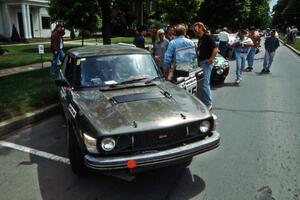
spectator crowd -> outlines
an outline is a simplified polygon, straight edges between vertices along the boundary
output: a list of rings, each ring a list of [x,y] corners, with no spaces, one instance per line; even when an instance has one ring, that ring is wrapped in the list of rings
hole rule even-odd
[[[157,65],[167,79],[172,71],[172,66],[190,59],[191,63],[194,57],[196,57],[198,61],[198,67],[202,68],[204,75],[204,80],[201,101],[210,109],[212,109],[212,97],[210,85],[210,78],[213,66],[213,62],[217,54],[219,53],[226,58],[234,58],[236,62],[236,78],[235,83],[239,85],[242,80],[242,72],[251,72],[254,68],[255,55],[260,52],[261,42],[261,36],[258,30],[253,25],[248,29],[240,29],[236,34],[229,33],[227,27],[224,27],[220,33],[214,38],[207,27],[201,22],[196,22],[190,27],[184,24],[178,24],[174,26],[169,26],[165,29],[157,29],[157,27],[152,27],[151,32],[153,51],[153,57]],[[275,53],[279,46],[278,34],[275,29],[266,29],[264,45],[265,49],[264,62],[260,73],[270,73],[271,66],[275,55]],[[140,48],[149,49],[145,47],[145,35],[148,33],[146,27],[141,27],[138,32],[133,41],[133,44]],[[189,55],[184,58],[176,56],[176,52],[181,49],[190,47],[194,46],[194,51],[191,51]],[[293,27],[288,34],[294,35],[297,30]],[[199,39],[196,44],[191,38],[195,36]],[[219,41],[217,45],[216,39]]]

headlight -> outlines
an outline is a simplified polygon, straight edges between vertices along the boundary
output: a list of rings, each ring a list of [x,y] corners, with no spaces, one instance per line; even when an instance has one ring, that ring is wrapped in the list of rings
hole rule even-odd
[[[83,135],[84,137],[84,142],[88,151],[88,152],[93,153],[98,153],[97,147],[96,143],[97,145],[97,140],[94,138],[84,133]]]
[[[210,129],[211,123],[209,121],[205,120],[206,121],[202,121],[199,126],[199,129],[201,133],[207,133]]]
[[[102,139],[101,143],[101,147],[103,150],[109,152],[107,151],[111,151],[115,148],[116,144],[115,140],[112,138],[106,138]]]
[[[217,72],[218,75],[222,75],[224,71],[223,69],[218,69]]]

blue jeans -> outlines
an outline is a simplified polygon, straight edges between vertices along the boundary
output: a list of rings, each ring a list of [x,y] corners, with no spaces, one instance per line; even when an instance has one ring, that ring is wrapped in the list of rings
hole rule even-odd
[[[227,42],[221,41],[219,42],[219,46],[220,54],[223,56],[225,56],[225,52],[227,47]]]
[[[235,51],[237,52],[235,52],[236,66],[236,79],[241,79],[242,71],[244,70],[245,66],[246,59],[247,55],[247,53],[243,53]]]
[[[53,52],[53,57],[51,66],[50,70],[50,74],[55,74],[57,71],[57,66],[59,61],[62,62],[65,55],[64,54],[63,50],[61,48],[55,55]]]
[[[249,67],[253,67],[255,54],[256,52],[256,47],[251,47],[249,52],[247,56],[248,66]]]
[[[265,69],[270,69],[271,66],[275,55],[275,52],[268,52],[266,49],[265,53],[263,67]]]
[[[213,66],[212,64],[209,65],[205,59],[204,61],[200,61],[199,66],[200,64],[200,68],[202,68],[204,73],[203,91],[203,94],[201,99],[203,103],[207,106],[213,105],[212,104],[212,97],[210,83],[210,79]]]

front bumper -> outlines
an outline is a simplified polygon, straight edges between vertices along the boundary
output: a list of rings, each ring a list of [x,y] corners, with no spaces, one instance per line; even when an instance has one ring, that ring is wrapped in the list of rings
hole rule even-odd
[[[86,166],[93,169],[106,171],[107,170],[113,170],[126,169],[128,168],[127,164],[130,159],[136,161],[136,168],[141,168],[145,167],[147,168],[152,167],[156,168],[160,166],[165,166],[173,163],[177,161],[185,160],[199,154],[206,152],[215,148],[219,146],[220,140],[220,135],[217,131],[212,131],[212,135],[204,139],[193,143],[178,147],[166,150],[160,151],[151,152],[147,152],[136,155],[117,156],[111,157],[102,157],[90,155],[88,154],[84,156]]]

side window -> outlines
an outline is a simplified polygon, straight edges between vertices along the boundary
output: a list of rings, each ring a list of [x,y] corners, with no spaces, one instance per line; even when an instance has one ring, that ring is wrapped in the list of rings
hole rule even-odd
[[[74,60],[70,57],[66,57],[63,64],[64,65],[66,66],[63,66],[65,78],[70,82],[68,83],[72,84],[73,82],[73,76],[74,78],[73,73],[72,60]]]
[[[66,72],[65,74],[66,71],[67,63],[68,63],[69,57],[67,54],[63,60],[62,67],[62,71],[65,76]]]

